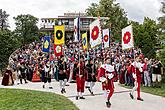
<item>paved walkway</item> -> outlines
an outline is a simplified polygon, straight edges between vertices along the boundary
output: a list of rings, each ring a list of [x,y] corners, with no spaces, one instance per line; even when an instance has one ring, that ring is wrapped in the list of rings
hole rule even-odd
[[[111,101],[112,105],[110,109],[113,110],[165,110],[165,98],[149,94],[145,93],[141,93],[141,95],[144,100],[143,102],[142,102],[135,100],[130,99],[129,94],[129,89],[124,89],[126,88],[120,87],[116,82],[115,84],[115,93],[113,96]],[[105,101],[104,96],[103,98],[103,93],[101,90],[101,85],[100,83],[96,83],[96,85],[94,88],[94,90],[95,96],[91,96],[88,90],[86,90],[84,94],[86,99],[84,100],[77,100],[75,99],[76,93],[76,85],[74,84],[70,84],[70,86],[66,87],[66,91],[67,93],[63,95],[65,96],[75,103],[80,110],[108,110],[108,108],[106,108]],[[47,88],[43,89],[42,87],[42,83],[34,83],[30,82],[27,84],[10,86],[6,87],[0,85],[0,88],[9,88],[26,89],[42,91],[51,92],[59,94],[61,94],[60,92],[59,83],[54,81],[55,82],[52,82],[53,89],[51,90]]]

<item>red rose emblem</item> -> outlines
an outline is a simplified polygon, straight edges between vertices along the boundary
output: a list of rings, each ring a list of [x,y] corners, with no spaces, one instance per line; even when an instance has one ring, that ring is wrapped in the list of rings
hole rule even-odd
[[[104,37],[104,41],[107,42],[108,41],[108,37],[110,36],[106,35]]]
[[[92,28],[92,33],[91,33],[92,35],[92,39],[95,40],[97,39],[99,34],[99,30],[98,26],[94,26],[93,30]]]
[[[124,43],[124,44],[128,44],[130,42],[131,36],[130,32],[126,32],[124,35],[123,39]]]

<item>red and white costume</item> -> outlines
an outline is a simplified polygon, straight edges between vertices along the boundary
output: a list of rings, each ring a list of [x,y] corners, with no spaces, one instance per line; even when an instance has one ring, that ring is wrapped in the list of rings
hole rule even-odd
[[[113,83],[115,79],[114,77],[115,75],[115,71],[114,66],[113,66],[109,64],[106,64],[102,65],[99,71],[100,78],[99,79],[102,83],[102,89],[107,92],[107,90],[110,90],[108,97],[106,96],[108,100],[110,99],[114,92],[114,83]],[[106,95],[105,92],[104,95]]]
[[[77,87],[77,92],[80,93],[80,97],[81,97],[83,92],[84,92],[85,84],[85,69],[84,62],[81,62],[80,65],[80,75],[79,73],[79,69],[77,69],[76,81]],[[79,97],[79,94],[78,95]]]
[[[141,98],[140,95],[140,90],[141,78],[142,80],[141,76],[141,72],[143,72],[142,66],[143,68],[143,66],[144,65],[139,62],[133,62],[132,64],[132,68],[131,72],[132,70],[132,75],[135,81],[135,85],[132,91],[132,95],[134,91],[137,90],[137,98]]]

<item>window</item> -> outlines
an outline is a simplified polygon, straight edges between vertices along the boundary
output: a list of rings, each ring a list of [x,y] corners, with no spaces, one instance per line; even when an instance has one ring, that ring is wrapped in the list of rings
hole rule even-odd
[[[63,19],[62,22],[64,25],[69,25],[69,20],[67,19]]]
[[[82,22],[82,27],[87,28],[85,27],[89,27],[90,22],[89,19],[83,19]]]
[[[70,20],[69,21],[69,25],[74,25],[74,21]]]

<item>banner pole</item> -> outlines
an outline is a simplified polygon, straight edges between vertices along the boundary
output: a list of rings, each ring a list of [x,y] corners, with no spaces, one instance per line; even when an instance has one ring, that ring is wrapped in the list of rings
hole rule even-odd
[[[79,45],[79,76],[80,74],[80,13],[79,11],[78,24],[78,40],[79,42],[78,41]]]

